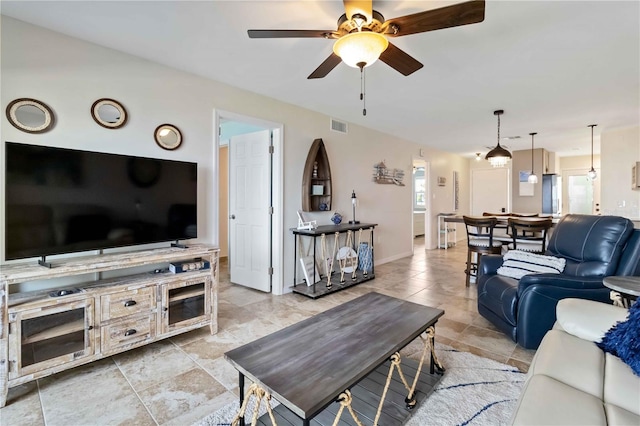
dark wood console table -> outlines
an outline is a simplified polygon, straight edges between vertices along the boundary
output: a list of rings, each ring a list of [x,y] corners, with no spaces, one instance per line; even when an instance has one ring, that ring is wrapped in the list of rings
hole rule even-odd
[[[302,229],[292,228],[291,230],[294,235],[294,274],[292,291],[314,299],[330,294],[375,278],[374,261],[374,229],[378,224],[367,223],[353,224],[344,223],[337,225],[327,225],[319,226],[313,229]],[[345,274],[345,281],[341,283],[339,278],[340,274],[334,272],[330,278],[331,287],[327,287],[327,276],[320,281],[311,285],[307,285],[304,283],[298,283],[297,276],[297,270],[299,261],[298,256],[298,241],[300,237],[308,237],[312,238],[312,257],[318,263],[318,257],[316,251],[317,246],[316,241],[318,237],[327,236],[332,236],[336,238],[334,234],[345,234],[350,231],[355,233],[356,238],[360,230],[365,230],[369,231],[367,240],[360,241],[368,243],[371,251],[371,271],[364,275],[361,270],[356,272],[356,278],[352,279],[350,272]],[[358,241],[355,238],[352,244],[352,248],[357,251],[356,245]],[[319,277],[314,274],[314,281]]]

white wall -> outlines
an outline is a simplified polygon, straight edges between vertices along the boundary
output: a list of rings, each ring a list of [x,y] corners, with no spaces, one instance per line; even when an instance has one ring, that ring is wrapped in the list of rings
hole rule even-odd
[[[640,190],[631,190],[631,169],[635,162],[640,161],[640,126],[622,129],[604,130],[601,134],[601,200],[603,214],[609,214],[620,215],[631,218],[640,218]]]
[[[228,145],[228,142],[231,137],[243,134],[255,132],[262,130],[265,128],[252,125],[251,124],[232,121],[225,121],[220,124],[220,135],[219,137],[221,146]]]
[[[511,177],[512,181],[512,211],[519,213],[538,213],[542,211],[542,179],[544,150],[539,148],[534,150],[533,157],[533,170],[538,178],[538,183],[534,184],[534,191],[532,196],[520,196],[520,171],[531,171],[531,164],[532,157],[531,150],[521,150],[512,152],[513,157],[511,163],[512,173]]]
[[[435,182],[434,176],[452,176],[452,170],[460,171],[461,193],[461,212],[468,211],[468,164],[467,159],[351,124],[348,136],[330,131],[328,116],[180,71],[2,16],[1,100],[3,109],[14,98],[30,97],[48,103],[58,119],[54,130],[38,135],[27,134],[14,128],[2,117],[1,140],[198,162],[198,210],[200,242],[219,243],[217,224],[213,219],[218,208],[217,151],[214,147],[214,110],[221,110],[284,124],[284,229],[284,288],[275,288],[276,292],[286,291],[292,280],[293,262],[293,238],[288,229],[296,224],[296,211],[301,205],[302,170],[310,145],[315,138],[323,138],[330,160],[334,182],[333,206],[344,215],[350,215],[350,193],[355,190],[360,201],[358,210],[359,220],[378,223],[375,245],[377,262],[383,262],[409,255],[412,250],[411,222],[412,204],[410,176],[412,158],[418,156],[422,146],[425,160],[431,163],[431,183]],[[129,120],[125,127],[115,131],[100,127],[91,118],[89,108],[95,100],[103,97],[117,99],[128,109]],[[161,123],[172,123],[183,131],[184,142],[178,150],[169,152],[161,149],[154,143],[153,130]],[[388,167],[405,169],[406,186],[378,185],[371,181],[373,164],[385,159]],[[452,209],[452,189],[450,185],[442,189],[435,187],[433,194],[431,227],[436,228],[435,214]],[[329,224],[330,212],[315,215],[320,222]],[[227,58],[221,58],[220,66],[231,66]],[[1,242],[0,258],[4,260],[4,241]],[[0,221],[4,224],[4,211],[0,211]],[[4,206],[4,193],[0,205]]]
[[[563,170],[584,170],[585,174],[590,170],[591,164],[591,155],[583,155],[581,156],[560,157],[559,166],[559,174],[561,174]],[[601,156],[595,154],[593,158],[594,164],[594,168],[598,171],[601,167]]]

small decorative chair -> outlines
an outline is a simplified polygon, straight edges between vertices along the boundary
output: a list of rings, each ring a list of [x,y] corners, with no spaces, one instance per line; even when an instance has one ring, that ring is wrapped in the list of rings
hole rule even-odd
[[[538,254],[544,254],[546,250],[548,230],[552,227],[552,218],[514,217],[508,218],[508,227],[511,233],[512,241],[509,245],[509,249],[515,249]]]
[[[466,228],[467,236],[468,249],[466,267],[465,271],[466,275],[466,286],[470,286],[470,278],[477,275],[477,270],[481,255],[486,254],[501,254],[502,246],[502,242],[498,241],[494,241],[493,235],[495,227],[498,221],[496,217],[490,216],[477,217],[463,216],[463,220]],[[475,263],[472,258],[474,252],[476,256]]]

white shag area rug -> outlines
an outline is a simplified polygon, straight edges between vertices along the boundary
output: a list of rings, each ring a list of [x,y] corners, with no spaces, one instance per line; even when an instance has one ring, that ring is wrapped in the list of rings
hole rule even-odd
[[[405,426],[460,425],[491,426],[508,424],[525,380],[525,374],[520,372],[517,368],[465,352],[458,351],[450,347],[436,343],[436,351],[438,358],[447,370],[434,391],[416,410],[407,422]],[[233,418],[238,411],[238,402],[227,405],[192,426],[222,426],[230,425]],[[411,344],[402,351],[402,355],[418,360],[421,353],[421,346]],[[253,412],[253,399],[247,408],[247,420]],[[265,404],[261,403],[260,416],[266,412]],[[279,404],[272,399],[274,406]]]

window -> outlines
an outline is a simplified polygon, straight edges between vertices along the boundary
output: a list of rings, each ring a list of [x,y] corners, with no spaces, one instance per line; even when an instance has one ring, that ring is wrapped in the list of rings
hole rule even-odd
[[[415,167],[413,176],[414,182],[414,209],[421,210],[426,209],[426,200],[425,196],[426,192],[425,167]]]

